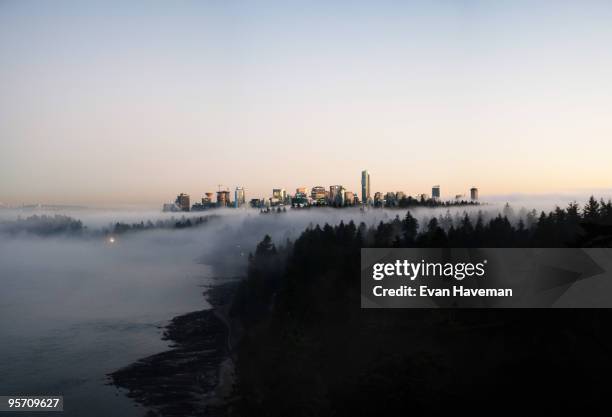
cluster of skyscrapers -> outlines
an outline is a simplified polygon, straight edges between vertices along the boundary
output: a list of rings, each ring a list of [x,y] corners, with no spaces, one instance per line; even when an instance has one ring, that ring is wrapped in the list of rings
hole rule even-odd
[[[216,192],[216,200],[213,199],[214,193],[210,192],[206,192],[204,197],[202,197],[200,202],[197,202],[191,205],[190,195],[183,193],[178,195],[173,203],[167,203],[163,205],[163,211],[170,211],[174,212],[179,211],[201,211],[214,208],[229,207],[239,208],[244,206],[246,202],[246,198],[245,189],[242,187],[235,187],[233,202],[231,199],[229,190],[220,190]]]
[[[315,206],[347,207],[352,206],[394,207],[401,206],[403,201],[413,199],[421,201],[427,201],[431,200],[439,202],[441,198],[440,186],[435,184],[432,188],[431,197],[426,194],[420,194],[415,197],[408,196],[402,191],[382,193],[378,192],[371,194],[370,173],[365,169],[361,174],[361,197],[341,185],[332,185],[327,188],[317,185],[309,189],[305,187],[297,187],[294,194],[290,194],[283,188],[273,188],[271,197],[262,199],[255,198],[250,200],[248,205],[253,208],[263,209],[288,206],[296,208]],[[228,207],[239,208],[248,206],[244,187],[236,187],[232,201],[229,189],[222,190],[221,185],[216,193],[216,200],[213,200],[214,195],[211,191],[204,194],[200,201],[191,205],[190,196],[183,193],[179,194],[173,203],[164,204],[163,211],[202,211],[207,209]],[[478,200],[478,189],[474,187],[470,189],[470,200],[473,202]],[[464,195],[460,194],[455,196],[455,201],[468,201]]]

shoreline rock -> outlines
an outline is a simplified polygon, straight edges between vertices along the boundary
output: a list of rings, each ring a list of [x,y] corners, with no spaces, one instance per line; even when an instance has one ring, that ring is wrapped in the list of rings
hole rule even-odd
[[[229,318],[228,313],[239,279],[233,279],[207,288],[204,295],[213,308],[185,314],[173,318],[165,328],[163,339],[172,342],[169,350],[143,358],[108,375],[111,384],[127,390],[127,396],[139,404],[148,409],[147,417],[179,417],[206,415],[211,416],[227,415],[226,405],[231,403],[235,381],[235,371],[234,360],[231,354],[237,340],[237,331]]]

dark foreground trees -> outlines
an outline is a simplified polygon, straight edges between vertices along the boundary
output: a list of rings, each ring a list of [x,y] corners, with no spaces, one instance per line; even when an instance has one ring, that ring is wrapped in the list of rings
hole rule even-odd
[[[606,398],[612,371],[612,338],[609,331],[612,315],[606,310],[366,310],[360,308],[359,260],[361,247],[421,246],[426,247],[513,247],[612,246],[612,205],[592,199],[582,211],[575,204],[536,217],[511,222],[507,217],[500,216],[487,220],[465,216],[450,223],[436,217],[420,228],[410,214],[372,228],[352,223],[309,228],[293,243],[276,248],[267,236],[251,257],[248,275],[235,301],[233,314],[245,324],[245,334],[238,352],[239,389],[241,396],[238,413],[242,415],[292,416],[433,415],[445,412],[526,410],[543,405],[546,411],[584,412]]]

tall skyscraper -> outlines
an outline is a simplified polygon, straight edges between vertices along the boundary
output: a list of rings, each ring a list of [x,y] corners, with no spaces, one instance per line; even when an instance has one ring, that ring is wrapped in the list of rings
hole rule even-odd
[[[245,191],[243,187],[236,187],[235,192],[235,197],[234,204],[235,208],[237,208],[242,207],[245,203],[246,202]]]
[[[437,200],[441,199],[440,198],[440,186],[438,185],[436,185],[432,187],[432,199]]]
[[[477,201],[478,199],[478,188],[474,187],[473,186],[470,190],[470,197],[472,201]]]
[[[362,191],[362,204],[366,205],[370,202],[371,198],[370,189],[370,176],[367,170],[363,170],[365,171],[362,171],[361,181]]]

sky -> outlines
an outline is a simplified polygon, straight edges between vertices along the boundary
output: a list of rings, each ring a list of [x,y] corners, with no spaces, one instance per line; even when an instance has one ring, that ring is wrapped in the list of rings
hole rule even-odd
[[[219,187],[245,186],[248,198],[269,196],[273,187],[291,191],[300,186],[341,184],[358,192],[361,169],[369,169],[373,191],[430,192],[432,184],[441,184],[443,197],[467,192],[476,185],[482,196],[515,193],[554,193],[612,188],[612,47],[612,4],[608,1],[370,1],[177,1],[60,1],[0,0],[0,202],[7,204],[37,203],[94,205],[123,204],[159,205],[186,191],[195,199]]]

